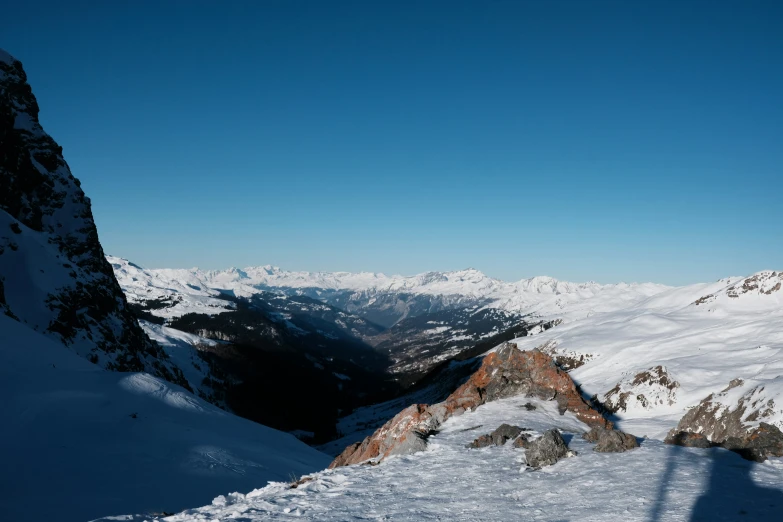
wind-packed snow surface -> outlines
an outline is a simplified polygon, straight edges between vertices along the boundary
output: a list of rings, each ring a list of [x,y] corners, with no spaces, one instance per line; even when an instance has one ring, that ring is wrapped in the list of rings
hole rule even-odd
[[[234,493],[216,497],[210,505],[161,519],[144,515],[121,520],[164,520],[168,522],[301,520],[324,521],[367,520],[421,521],[426,520],[457,521],[511,520],[603,522],[609,520],[656,522],[663,521],[778,520],[783,510],[783,462],[775,460],[762,464],[751,463],[724,449],[700,450],[669,446],[654,440],[643,440],[640,448],[621,454],[598,454],[579,435],[588,428],[569,413],[559,416],[555,403],[521,398],[512,398],[491,403],[447,421],[431,439],[427,451],[413,455],[391,457],[376,466],[350,466],[317,473],[293,490],[288,483],[274,483],[246,494]],[[524,451],[511,445],[468,450],[465,445],[504,422],[533,430],[536,435],[555,426],[561,430],[570,448],[579,454],[537,471],[529,471],[524,464]],[[535,405],[537,409],[529,412],[524,404]]]
[[[0,520],[47,522],[82,522],[110,513],[179,511],[189,506],[207,503],[220,491],[248,491],[271,480],[280,481],[325,467],[330,459],[289,435],[234,416],[198,399],[184,389],[144,373],[107,372],[23,324],[0,314],[0,442],[4,455],[0,475]]]

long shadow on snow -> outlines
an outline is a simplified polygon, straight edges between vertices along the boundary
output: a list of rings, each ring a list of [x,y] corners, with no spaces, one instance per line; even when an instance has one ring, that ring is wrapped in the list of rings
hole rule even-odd
[[[769,521],[776,520],[783,520],[783,490],[758,486],[753,480],[750,473],[759,464],[744,459],[736,453],[720,448],[701,449],[707,453],[711,460],[706,489],[694,505],[689,522]],[[668,449],[668,457],[665,470],[660,479],[657,496],[650,517],[650,522],[660,522],[668,519],[667,514],[668,492],[679,487],[675,479],[676,469],[681,462],[689,467],[686,451],[681,446],[671,445]]]
[[[695,504],[690,520],[692,522],[723,521],[762,521],[783,520],[783,490],[758,486],[753,480],[750,473],[759,464],[744,459],[737,454],[727,450],[714,448],[708,450],[712,459],[708,488]]]

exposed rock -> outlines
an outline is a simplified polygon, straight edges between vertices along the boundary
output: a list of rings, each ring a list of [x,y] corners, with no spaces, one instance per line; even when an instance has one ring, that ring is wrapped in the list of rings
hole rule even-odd
[[[502,440],[501,444],[505,443],[507,440],[512,439],[518,436],[522,431],[520,427],[507,424],[504,423],[491,433],[493,439],[498,440]]]
[[[414,405],[405,409],[360,443],[349,446],[331,463],[330,468],[358,463],[370,459],[382,459],[389,455],[418,451],[426,446],[426,437],[452,415],[458,415],[490,401],[520,395],[556,401],[561,414],[568,410],[591,427],[613,428],[612,424],[586,403],[568,374],[557,366],[551,357],[538,350],[520,351],[513,343],[505,343],[485,357],[479,369],[444,401],[434,405]]]
[[[529,444],[530,438],[528,434],[522,433],[515,439],[513,443],[513,447],[518,448],[528,448]]]
[[[479,437],[471,443],[466,446],[469,448],[481,448],[491,446],[493,445],[498,446],[505,444],[508,440],[513,439],[522,433],[522,429],[521,428],[504,423],[491,433]]]
[[[720,446],[736,452],[749,460],[762,461],[771,456],[783,456],[783,432],[775,424],[780,423],[781,409],[772,398],[783,385],[783,376],[772,380],[762,381],[745,381],[735,378],[721,393],[709,395],[687,413],[665,439],[666,443],[694,447]]]
[[[466,445],[467,448],[474,449],[487,447],[497,445],[493,439],[491,434],[486,434],[480,436],[472,442]]]
[[[600,452],[622,452],[639,447],[636,437],[618,430],[599,428],[596,427],[583,434],[583,438],[589,442],[597,443],[593,451]]]
[[[671,431],[664,441],[667,443],[685,447],[704,448],[709,448],[713,446],[709,439],[705,435],[698,433],[694,433],[683,431]]]
[[[536,406],[530,403],[527,403],[522,406],[523,407],[528,411],[533,411],[537,409]]]
[[[543,434],[540,438],[529,442],[525,453],[526,457],[527,466],[532,467],[541,467],[555,464],[557,461],[568,456],[569,452],[567,446],[560,433],[557,429],[550,429]]]
[[[676,401],[676,392],[680,384],[672,378],[665,367],[659,365],[622,380],[617,385],[604,395],[603,404],[607,411],[614,413],[631,409],[652,409],[658,406],[671,405]]]
[[[586,354],[573,351],[568,351],[558,348],[558,344],[556,340],[550,340],[537,348],[541,351],[551,356],[558,367],[565,371],[570,371],[582,366],[593,358],[592,354]]]
[[[21,63],[0,49],[0,188],[0,279],[5,276],[3,312],[68,346],[75,352],[108,369],[126,371],[145,371],[189,388],[180,370],[171,363],[163,350],[148,339],[137,323],[104,255],[92,215],[90,202],[63,158],[62,149],[42,128],[38,120],[39,108]]]
[[[750,293],[762,295],[771,295],[772,293],[780,291],[783,286],[783,272],[769,271],[763,271],[744,279],[733,285],[726,290],[726,295],[731,298],[738,298],[744,294]]]

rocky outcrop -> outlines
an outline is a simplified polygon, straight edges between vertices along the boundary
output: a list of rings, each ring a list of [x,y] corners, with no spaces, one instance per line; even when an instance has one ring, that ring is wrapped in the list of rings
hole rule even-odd
[[[108,369],[128,371],[147,371],[170,381],[187,386],[181,372],[169,362],[164,352],[144,334],[130,310],[99,242],[90,203],[62,157],[62,149],[42,128],[38,119],[39,108],[20,62],[0,49],[0,188],[0,278],[3,282],[3,311],[34,329],[62,342],[81,355]]]
[[[565,442],[560,433],[557,429],[550,429],[543,434],[540,438],[529,442],[525,453],[527,466],[537,468],[552,465],[569,455],[569,451]]]
[[[680,385],[668,372],[664,366],[659,365],[640,372],[630,377],[626,377],[604,395],[603,404],[607,411],[614,413],[634,409],[650,410],[660,406],[668,406],[675,403],[677,390]]]
[[[783,288],[783,272],[777,271],[762,271],[755,274],[730,285],[719,292],[715,294],[708,294],[701,297],[693,303],[696,306],[713,303],[725,296],[731,300],[735,300],[740,298],[745,295],[769,296],[780,292]]]
[[[487,402],[519,395],[556,401],[561,414],[569,411],[591,427],[613,428],[612,424],[585,402],[568,374],[557,366],[551,357],[538,350],[520,351],[514,343],[504,343],[495,351],[485,356],[479,369],[444,401],[433,405],[420,404],[409,406],[363,441],[349,446],[331,463],[330,468],[359,463],[369,459],[382,459],[390,455],[410,453],[426,448],[426,438],[448,418],[473,409]]]
[[[466,446],[469,448],[481,448],[491,446],[500,446],[505,444],[509,440],[515,439],[517,437],[524,431],[521,428],[504,423],[495,430],[489,434],[483,435],[474,440],[474,441]]]
[[[592,354],[588,354],[565,350],[559,347],[557,340],[550,340],[537,348],[553,358],[558,367],[565,371],[571,371],[582,366],[588,362],[593,358]],[[559,321],[554,324],[558,324],[563,321]]]
[[[622,452],[639,447],[636,437],[618,430],[601,428],[597,427],[583,434],[583,438],[589,442],[596,443],[593,451],[600,452]]]
[[[710,394],[682,418],[675,429],[671,430],[666,439],[666,443],[692,447],[718,446],[735,451],[748,460],[763,461],[772,456],[783,457],[783,433],[780,428],[781,420],[781,408],[775,404],[773,397],[777,397],[783,385],[783,376],[772,380],[758,382],[735,379],[723,390],[717,394]]]
[[[770,295],[783,289],[783,272],[769,271],[762,271],[747,278],[730,287],[726,291],[726,295],[730,298],[736,299],[745,294]]]

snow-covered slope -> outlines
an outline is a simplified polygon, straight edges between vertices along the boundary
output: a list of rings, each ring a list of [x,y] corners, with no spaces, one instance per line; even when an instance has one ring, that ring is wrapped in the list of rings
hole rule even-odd
[[[514,341],[522,350],[537,347],[585,363],[570,373],[588,394],[595,395],[621,419],[620,427],[633,433],[661,438],[674,427],[685,412],[710,394],[722,392],[735,379],[742,379],[743,385],[722,396],[727,407],[736,408],[739,397],[745,393],[756,394],[745,414],[757,422],[764,421],[783,429],[783,389],[780,384],[783,373],[783,273],[766,271],[744,278],[728,278],[709,284],[700,284],[664,291],[646,300],[623,309],[594,315],[564,324],[534,337],[519,338]]]
[[[554,403],[524,398],[512,398],[491,403],[446,421],[424,452],[406,456],[392,456],[378,466],[348,466],[317,473],[294,489],[287,483],[275,483],[250,492],[226,493],[207,505],[165,518],[127,517],[129,521],[201,522],[236,519],[251,522],[294,519],[314,521],[375,520],[413,521],[432,520],[469,521],[507,520],[600,522],[611,520],[648,522],[681,521],[776,520],[783,509],[783,461],[771,461],[761,465],[742,460],[738,455],[722,449],[701,450],[669,446],[654,440],[643,440],[640,448],[624,453],[597,453],[579,435],[588,428],[570,413],[560,416]],[[554,427],[561,429],[570,448],[579,454],[538,471],[526,471],[523,450],[507,445],[480,449],[467,449],[465,444],[505,423],[526,427],[536,434]],[[524,405],[533,404],[537,410],[529,411]]]
[[[610,520],[777,520],[783,513],[783,461],[774,457],[758,465],[722,448],[696,449],[664,444],[661,440],[691,406],[700,405],[696,412],[737,412],[746,426],[763,423],[781,428],[783,396],[783,274],[766,271],[750,276],[667,290],[618,310],[594,313],[532,336],[514,340],[521,350],[537,348],[561,357],[575,367],[570,374],[581,387],[614,411],[620,428],[641,437],[641,447],[621,454],[599,454],[579,436],[587,428],[569,413],[559,415],[553,403],[518,397],[488,403],[448,420],[427,438],[426,450],[413,455],[389,457],[376,466],[349,466],[320,472],[293,488],[281,482],[245,494],[236,493],[216,498],[211,505],[168,517],[169,522],[201,521],[239,517],[249,521],[286,519],[292,516],[307,520],[341,520],[352,518],[399,520]],[[465,444],[503,423],[523,426],[539,433],[554,426],[563,432],[570,448],[579,455],[533,473],[525,471],[523,453],[509,445],[468,451]]]
[[[183,389],[148,374],[107,372],[72,353],[68,349],[10,318],[0,315],[0,419],[0,447],[5,448],[0,483],[0,517],[4,520],[46,522],[82,522],[108,513],[176,511],[209,502],[217,494],[227,491],[248,491],[270,480],[280,481],[325,467],[330,459],[289,435],[234,416],[200,400]]]
[[[132,303],[138,303],[149,306],[153,315],[166,318],[176,317],[189,313],[198,313],[213,314],[235,309],[234,303],[223,298],[223,294],[217,290],[210,287],[210,283],[201,277],[201,273],[197,270],[146,270],[125,259],[112,256],[107,256],[116,277],[128,300]],[[249,289],[245,294],[252,294]]]

